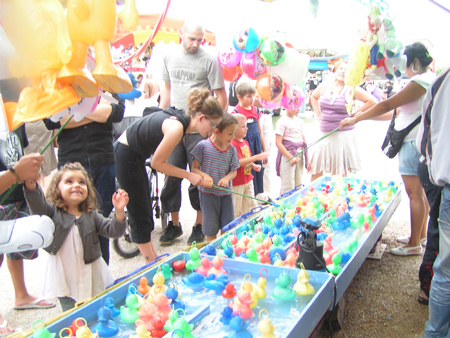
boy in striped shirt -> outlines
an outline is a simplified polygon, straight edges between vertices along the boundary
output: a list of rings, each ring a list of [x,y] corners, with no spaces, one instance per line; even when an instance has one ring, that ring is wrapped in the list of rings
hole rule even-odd
[[[201,175],[203,179],[203,184],[199,188],[200,205],[203,215],[203,226],[202,230],[208,242],[214,240],[221,229],[230,222],[234,220],[234,211],[231,193],[220,189],[214,188],[216,186],[232,189],[232,180],[236,176],[237,170],[240,166],[236,148],[231,144],[238,124],[237,119],[225,112],[222,120],[216,127],[210,122],[215,128],[210,138],[199,142],[194,148],[191,153],[193,157],[193,165],[192,172]]]

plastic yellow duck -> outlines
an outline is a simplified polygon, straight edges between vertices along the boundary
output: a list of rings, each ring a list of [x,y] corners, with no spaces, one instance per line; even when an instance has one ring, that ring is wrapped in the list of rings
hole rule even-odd
[[[252,309],[256,306],[258,302],[258,298],[257,294],[253,292],[254,290],[253,285],[251,282],[247,281],[245,281],[245,279],[247,275],[250,276],[248,273],[245,277],[244,275],[244,282],[241,286],[240,290],[238,292],[238,296],[244,291],[248,291],[249,292],[251,297],[252,303],[249,304],[250,308],[251,309]],[[237,296],[234,301],[235,304],[240,305],[242,305],[241,304],[238,297]]]
[[[165,279],[161,271],[161,266],[159,266],[156,274],[154,275],[152,280],[154,284],[150,289],[149,294],[152,296],[159,292],[164,292],[166,291],[168,287],[163,283],[165,283]],[[157,292],[155,290],[158,286],[162,289],[161,290]]]
[[[298,274],[297,279],[297,281],[292,289],[296,291],[297,295],[303,296],[310,295],[314,293],[314,288],[309,282],[309,275],[306,270],[303,264],[303,263],[300,264],[301,270]]]
[[[283,261],[278,253],[274,256],[276,257],[276,261],[274,262],[274,266],[282,266],[280,267],[284,266],[284,265]]]
[[[93,333],[91,331],[88,326],[82,326],[80,327],[79,327],[76,333],[76,338],[97,338],[97,336]]]
[[[268,311],[265,309],[261,309],[260,313],[259,314],[260,322],[259,322],[257,327],[258,331],[262,334],[262,338],[277,338],[277,337],[273,332],[275,331],[276,327],[271,322],[268,318]],[[266,312],[266,316],[267,317],[263,318],[262,314]]]
[[[136,335],[129,335],[129,338],[152,338],[151,334],[148,331],[145,326],[142,320],[137,320],[136,323]]]

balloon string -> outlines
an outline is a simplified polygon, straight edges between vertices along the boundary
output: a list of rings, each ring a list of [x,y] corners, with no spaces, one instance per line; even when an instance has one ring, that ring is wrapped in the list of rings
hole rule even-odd
[[[71,115],[61,127],[48,143],[39,153],[41,156],[45,151],[48,147],[49,147],[62,131],[67,124],[72,119],[73,115]],[[2,205],[9,196],[15,189],[18,185],[18,183],[17,182],[13,184],[8,191],[4,196],[0,202],[0,205]]]
[[[279,205],[275,203],[260,199],[247,195],[240,193],[236,192],[232,190],[217,186],[213,185],[212,187],[216,189],[217,189],[229,192],[233,194],[239,195],[240,196],[248,198],[265,203],[268,203],[277,207],[279,207]]]
[[[339,127],[337,127],[337,128],[313,142],[307,147],[303,149],[299,152],[287,160],[285,161],[288,162],[295,157],[296,157],[304,153],[304,151],[305,151],[325,138],[337,131],[339,130]]]

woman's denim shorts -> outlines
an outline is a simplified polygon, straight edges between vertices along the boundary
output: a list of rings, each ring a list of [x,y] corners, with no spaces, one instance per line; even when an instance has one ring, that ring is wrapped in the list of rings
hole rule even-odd
[[[420,154],[416,147],[414,139],[413,141],[409,141],[405,142],[400,150],[398,155],[399,163],[399,174],[407,176],[418,176],[418,167],[420,156]]]

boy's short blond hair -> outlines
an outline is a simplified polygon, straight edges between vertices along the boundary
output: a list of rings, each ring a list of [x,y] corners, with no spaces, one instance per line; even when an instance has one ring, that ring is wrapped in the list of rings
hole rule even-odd
[[[247,118],[242,114],[237,113],[236,114],[232,114],[238,122],[240,120],[245,120],[246,122]]]
[[[248,94],[252,94],[252,95],[256,94],[256,90],[254,85],[252,83],[246,82],[240,82],[235,88],[236,95],[243,97]]]

